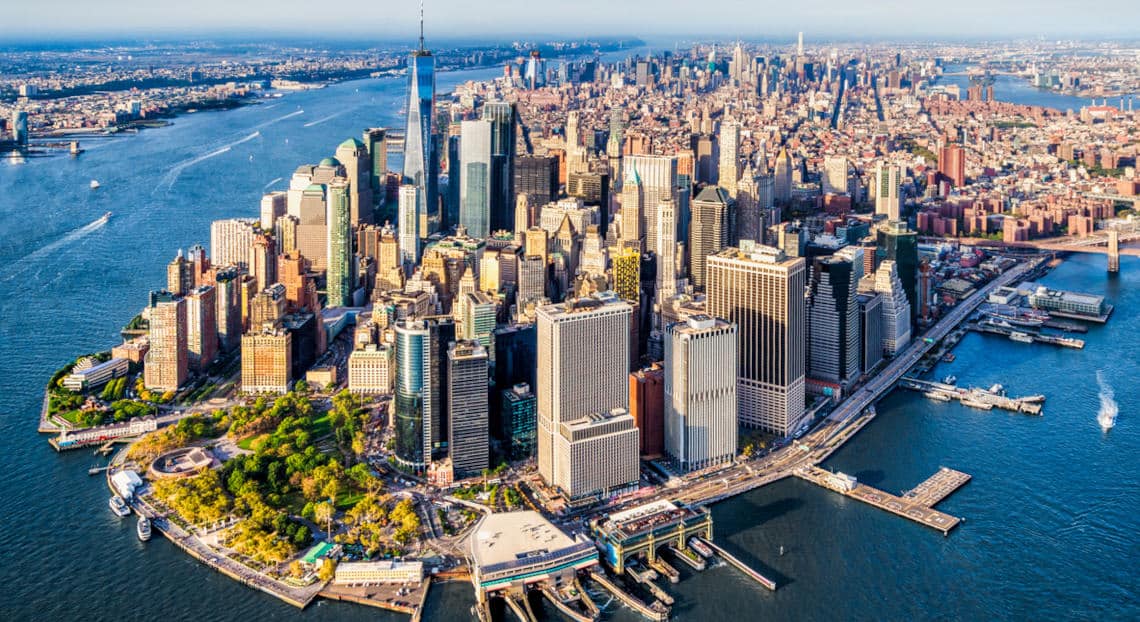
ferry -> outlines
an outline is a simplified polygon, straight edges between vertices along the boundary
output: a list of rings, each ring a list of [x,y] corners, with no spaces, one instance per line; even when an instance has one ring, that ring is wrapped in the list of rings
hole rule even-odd
[[[89,185],[92,190],[98,189],[101,185],[99,181],[97,180],[92,179]]]
[[[130,515],[131,511],[124,499],[118,495],[115,495],[110,498],[109,505],[114,514],[122,518]]]
[[[1023,332],[1018,331],[1014,331],[1009,334],[1009,339],[1015,341],[1023,343],[1033,343],[1033,338],[1030,334]]]
[[[152,535],[151,524],[150,520],[145,516],[140,515],[136,525],[136,529],[139,540],[145,542],[150,540]]]
[[[1042,326],[1049,318],[1049,314],[1036,311],[1009,312],[995,311],[987,311],[986,315],[995,320],[1016,326],[1037,328]]]
[[[696,537],[691,537],[688,541],[689,546],[701,556],[707,559],[713,556],[713,550],[706,545]]]

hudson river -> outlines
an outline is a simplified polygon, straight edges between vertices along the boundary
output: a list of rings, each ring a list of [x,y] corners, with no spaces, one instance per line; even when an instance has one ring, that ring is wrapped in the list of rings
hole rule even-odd
[[[793,479],[715,506],[715,539],[780,580],[780,590],[769,593],[729,567],[715,567],[673,586],[676,619],[915,620],[1139,619],[1135,563],[1140,557],[1139,399],[1135,382],[1140,365],[1140,261],[1124,257],[1120,277],[1107,277],[1103,255],[1068,260],[1044,281],[1055,287],[1105,294],[1117,307],[1108,325],[1091,328],[1082,352],[970,335],[956,349],[958,360],[935,371],[937,377],[952,373],[965,385],[1004,384],[1011,395],[1046,394],[1045,417],[976,411],[897,392],[879,405],[880,416],[827,464],[894,493],[910,488],[944,465],[973,474],[974,480],[938,507],[967,521],[949,536]],[[44,383],[55,368],[82,353],[105,349],[117,341],[117,330],[143,306],[148,290],[164,284],[165,265],[179,248],[208,240],[211,219],[256,215],[259,196],[267,189],[283,188],[294,167],[330,155],[338,143],[372,125],[398,126],[402,79],[349,82],[227,112],[183,115],[172,126],[122,138],[86,140],[82,157],[33,158],[22,164],[0,163],[0,423],[4,469],[0,482],[1,619],[210,620],[288,619],[323,620],[401,620],[405,618],[350,604],[320,603],[303,612],[210,571],[160,538],[140,544],[129,521],[111,515],[104,481],[85,472],[97,460],[85,451],[57,455],[35,431]],[[469,620],[473,591],[466,583],[433,586],[426,620]],[[1121,411],[1116,427],[1105,434],[1097,424],[1100,370]],[[497,68],[438,76],[441,92],[462,80],[499,75]],[[638,619],[619,608],[611,619]],[[97,220],[107,210],[115,215],[101,227]]]

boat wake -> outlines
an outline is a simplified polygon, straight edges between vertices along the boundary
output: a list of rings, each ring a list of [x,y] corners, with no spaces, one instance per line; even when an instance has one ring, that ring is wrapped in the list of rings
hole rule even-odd
[[[263,188],[263,190],[267,190],[272,186],[277,183],[283,180],[283,177],[279,177],[272,180],[266,184]]]
[[[253,129],[260,129],[279,122],[305,113],[300,109],[295,111],[257,125],[253,126]]]
[[[1097,381],[1100,389],[1099,398],[1100,406],[1097,418],[1099,424],[1103,431],[1107,431],[1114,427],[1118,413],[1118,405],[1114,398],[1114,390],[1104,379],[1102,372],[1097,371]]]
[[[183,171],[190,167],[228,152],[234,147],[252,140],[260,136],[259,130],[254,132],[238,140],[222,146],[208,153],[188,159],[173,166],[164,177],[163,182],[168,188],[173,186],[180,176]]]
[[[310,122],[304,124],[303,127],[307,128],[321,124],[336,118],[349,111],[345,110]]]
[[[109,220],[109,216],[105,215],[89,223],[69,232],[60,238],[32,252],[13,263],[2,281],[7,282],[15,278],[25,272],[38,260],[49,256],[58,250],[102,228]]]

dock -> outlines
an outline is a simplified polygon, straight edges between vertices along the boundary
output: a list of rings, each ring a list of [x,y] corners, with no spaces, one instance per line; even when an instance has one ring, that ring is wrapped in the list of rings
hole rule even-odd
[[[648,605],[619,587],[606,576],[604,570],[594,569],[589,572],[589,577],[624,603],[639,613],[647,619],[656,622],[663,622],[669,619],[669,609],[659,601]]]
[[[742,571],[747,576],[756,581],[764,587],[772,591],[776,591],[777,587],[776,582],[755,570],[711,541],[706,539],[699,540],[707,546],[728,563]]]
[[[904,377],[898,383],[899,387],[921,392],[927,397],[939,401],[959,401],[962,405],[983,410],[991,410],[995,407],[1004,410],[1032,415],[1041,415],[1045,398],[1041,395],[1036,395],[1021,397],[1008,397],[996,387],[989,389],[973,388],[965,389],[954,385],[908,377]]]
[[[857,482],[855,478],[839,473],[832,473],[819,467],[811,466],[798,470],[795,475],[802,479],[937,530],[947,535],[963,520],[933,509],[932,505],[940,501],[969,481],[970,475],[943,467],[933,476],[902,496],[898,496]]]
[[[592,622],[596,619],[596,615],[587,615],[577,611],[572,608],[569,603],[579,601],[578,597],[566,597],[550,585],[544,585],[541,590],[542,595],[561,613],[575,622]]]
[[[679,549],[675,546],[671,544],[667,548],[677,559],[689,566],[696,571],[702,571],[706,569],[706,561],[687,547],[683,549]]]

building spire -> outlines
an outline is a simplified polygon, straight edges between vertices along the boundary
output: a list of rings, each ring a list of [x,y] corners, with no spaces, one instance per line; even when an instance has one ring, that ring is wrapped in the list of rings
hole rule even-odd
[[[420,27],[419,48],[421,52],[425,50],[424,31],[424,9],[423,0],[421,0],[420,5]]]

